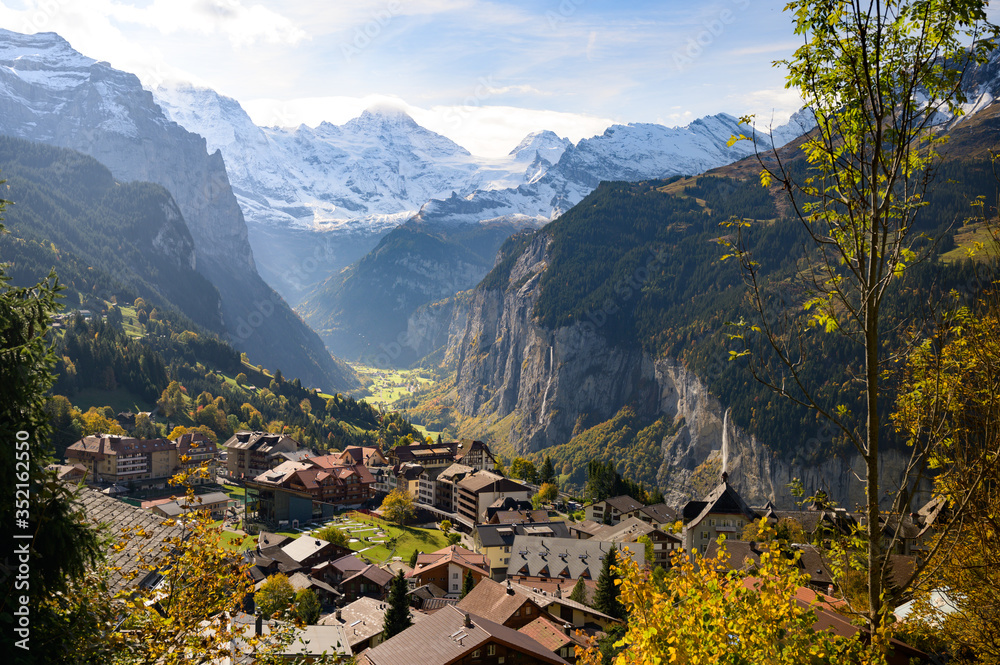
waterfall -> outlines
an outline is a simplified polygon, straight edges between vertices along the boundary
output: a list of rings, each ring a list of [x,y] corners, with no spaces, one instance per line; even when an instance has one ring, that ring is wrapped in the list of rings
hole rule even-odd
[[[549,365],[548,378],[545,390],[543,394],[543,400],[539,414],[539,423],[541,424],[544,418],[546,403],[554,371],[553,354],[553,346],[550,345],[549,350]]]

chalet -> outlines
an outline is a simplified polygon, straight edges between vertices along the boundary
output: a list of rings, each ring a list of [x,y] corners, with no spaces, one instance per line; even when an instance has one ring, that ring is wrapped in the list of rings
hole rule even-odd
[[[640,566],[644,565],[644,546],[639,543],[611,543],[593,540],[581,540],[569,538],[549,538],[517,535],[514,540],[506,575],[512,581],[534,586],[535,582],[556,582],[567,588],[572,586],[578,579],[597,580],[605,557],[611,548],[616,548],[621,556],[628,556]]]
[[[626,495],[622,495],[599,501],[590,505],[585,508],[585,515],[586,519],[605,524],[617,524],[625,515],[642,508],[643,504]]]
[[[237,478],[253,478],[287,461],[279,453],[297,451],[302,447],[293,439],[284,435],[257,431],[239,431],[223,444],[227,452],[227,469],[230,476]]]
[[[685,524],[682,534],[685,550],[690,555],[697,551],[704,554],[712,541],[723,535],[730,539],[740,538],[746,524],[759,518],[756,512],[750,508],[729,483],[727,474],[723,473],[721,483],[701,501],[690,501],[683,509]]]
[[[349,602],[362,597],[367,597],[377,599],[383,599],[387,595],[389,587],[393,579],[393,575],[372,563],[359,570],[354,571],[342,579],[338,586],[345,599]]]
[[[165,486],[168,479],[173,476],[178,467],[177,448],[173,442],[160,438],[148,440],[112,435],[101,434],[84,437],[69,446],[65,453],[68,464],[80,464],[86,468],[88,477],[95,483],[107,483],[133,486],[139,488]]]
[[[540,616],[519,629],[521,633],[533,639],[541,645],[570,663],[576,663],[576,647],[587,649],[591,644],[590,638],[575,629],[571,624],[556,620],[549,616]]]
[[[352,653],[356,655],[369,648],[376,646],[382,642],[384,621],[387,605],[384,601],[366,597],[361,597],[319,620],[318,625],[341,626],[344,630],[348,644]],[[415,612],[410,615],[415,624],[427,618],[425,614]]]
[[[543,614],[542,608],[529,596],[514,589],[510,583],[505,585],[486,579],[481,582],[467,595],[456,604],[457,609],[482,617],[511,628],[518,629],[529,623]]]
[[[511,551],[516,535],[529,535],[553,538],[570,538],[569,529],[565,521],[551,521],[507,524],[478,524],[473,530],[473,536],[475,551],[484,554],[489,562],[492,579],[499,581],[505,579]]]
[[[206,510],[215,519],[220,519],[224,517],[231,500],[227,494],[220,492],[213,492],[207,494],[197,495],[192,499],[187,496],[153,506],[151,511],[163,517],[174,519],[190,512]]]
[[[641,537],[648,537],[652,543],[653,550],[648,563],[665,568],[671,566],[671,556],[673,552],[683,549],[683,542],[680,536],[663,530],[649,523],[643,521],[635,517],[631,517],[614,525],[605,525],[596,530],[592,537],[596,540],[611,542],[638,542]],[[645,548],[642,549],[648,558],[651,553],[645,553]]]
[[[304,462],[287,461],[268,471],[262,473],[246,483],[248,504],[253,498],[257,519],[266,524],[297,521],[303,523],[317,517],[332,515],[337,507],[362,505],[373,497],[374,478],[364,465],[346,466],[334,466],[328,457],[311,458]]]
[[[633,517],[652,525],[659,527],[676,523],[681,517],[680,512],[676,509],[664,503],[660,503],[642,507],[626,514],[625,517]]]
[[[312,590],[320,601],[325,606],[330,606],[341,601],[342,595],[334,588],[321,580],[315,578],[305,572],[300,572],[295,573],[288,578],[289,582],[296,592],[306,589]]]
[[[327,541],[305,535],[289,542],[281,547],[281,551],[304,568],[309,568],[328,560],[340,558],[345,554],[350,552],[349,548],[334,544]]]
[[[622,622],[593,608],[568,598],[568,592],[564,594],[558,586],[553,594],[538,587],[526,586],[512,581],[512,587],[517,591],[532,598],[537,604],[551,616],[556,617],[562,622],[569,623],[576,628],[586,630],[590,635],[599,630],[605,630],[615,624]]]
[[[565,661],[527,635],[492,621],[462,611],[453,606],[445,607],[388,640],[360,654],[357,660],[359,665],[413,665],[415,661],[423,665],[499,665],[503,663],[517,663],[521,665],[563,665]]]
[[[456,545],[452,545],[432,553],[422,553],[418,555],[416,565],[408,577],[411,581],[411,586],[420,586],[431,583],[451,594],[457,595],[461,592],[467,572],[471,572],[477,585],[483,578],[489,577],[489,563],[486,557]]]

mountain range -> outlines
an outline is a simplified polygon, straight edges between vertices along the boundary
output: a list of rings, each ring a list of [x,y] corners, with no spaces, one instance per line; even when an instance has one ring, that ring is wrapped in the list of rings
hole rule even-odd
[[[76,53],[68,43],[53,32],[25,35],[0,29],[0,133],[70,149],[89,155],[108,168],[116,181],[145,181],[160,185],[171,195],[194,244],[194,267],[211,282],[219,294],[217,319],[221,321],[221,334],[259,362],[280,369],[308,384],[332,390],[356,387],[358,379],[350,368],[330,355],[320,340],[258,274],[242,211],[231,188],[221,153],[208,153],[204,139],[168,119],[136,77]]]

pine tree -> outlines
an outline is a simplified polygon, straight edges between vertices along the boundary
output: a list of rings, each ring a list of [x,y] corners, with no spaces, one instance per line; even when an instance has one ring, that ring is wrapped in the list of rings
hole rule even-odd
[[[387,640],[405,630],[413,624],[407,600],[408,585],[402,571],[399,572],[392,582],[388,601],[389,605],[385,614],[383,639]]]
[[[298,591],[295,597],[295,614],[304,624],[315,624],[321,613],[321,605],[316,593],[311,589],[306,588]]]
[[[620,600],[620,588],[614,583],[620,576],[613,570],[617,562],[617,550],[613,545],[604,558],[601,572],[597,584],[593,607],[599,611],[616,618],[624,620],[626,616],[625,609]]]
[[[410,568],[415,568],[417,564],[418,555],[420,554],[420,551],[415,549],[412,553],[409,560],[409,564]]]
[[[547,455],[545,458],[539,474],[539,483],[542,484],[555,483],[556,479],[552,462],[551,457]]]
[[[587,605],[588,603],[588,591],[583,578],[582,577],[577,580],[568,598],[576,602]]]
[[[471,592],[475,586],[475,581],[471,570],[467,570],[463,583],[463,587],[461,595],[461,598],[463,598]]]

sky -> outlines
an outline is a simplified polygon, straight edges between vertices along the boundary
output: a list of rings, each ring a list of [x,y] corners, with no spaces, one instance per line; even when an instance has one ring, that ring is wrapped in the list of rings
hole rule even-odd
[[[784,0],[533,0],[529,1],[441,0],[299,0],[292,2],[225,0],[0,0],[0,26],[20,32],[57,32],[83,54],[136,74],[147,88],[183,82],[209,87],[238,100],[258,125],[294,126],[328,121],[340,125],[370,106],[387,105],[406,110],[417,122],[456,141],[475,154],[489,157],[507,154],[527,133],[547,128],[574,141],[600,133],[613,123],[650,122],[679,127],[701,116],[722,112],[783,121],[802,104],[795,93],[784,88],[784,73],[771,62],[791,55],[798,44]]]

